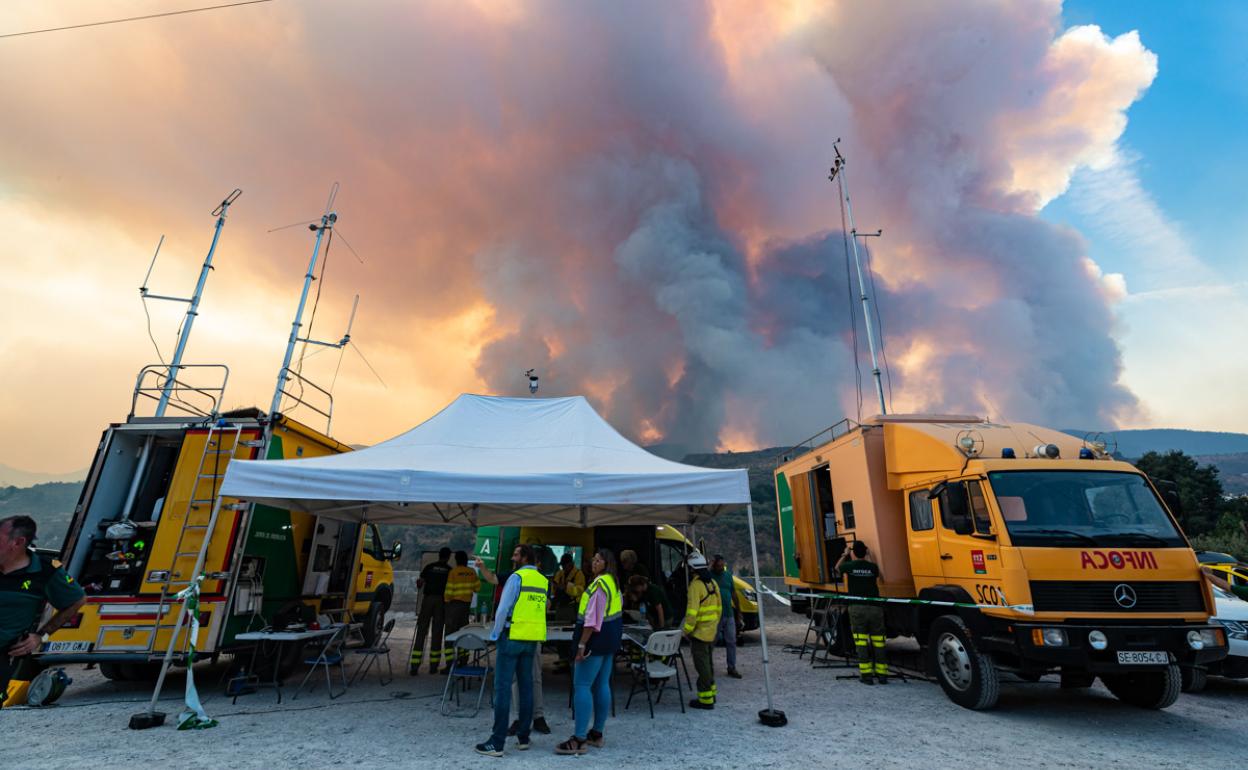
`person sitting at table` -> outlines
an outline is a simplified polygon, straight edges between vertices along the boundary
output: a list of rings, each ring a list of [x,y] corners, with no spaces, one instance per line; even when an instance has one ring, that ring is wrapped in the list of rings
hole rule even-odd
[[[660,630],[666,627],[670,610],[667,606],[666,596],[660,587],[650,582],[645,576],[635,575],[628,579],[627,592],[624,597],[624,609],[638,612],[655,630]]]
[[[589,746],[602,747],[604,742],[603,732],[612,704],[610,681],[615,655],[621,644],[623,628],[622,599],[615,576],[616,566],[614,555],[609,549],[601,548],[596,551],[590,565],[595,578],[580,600],[577,625],[573,633],[577,648],[573,676],[575,733],[566,741],[556,746],[555,753],[563,755],[585,754]]]

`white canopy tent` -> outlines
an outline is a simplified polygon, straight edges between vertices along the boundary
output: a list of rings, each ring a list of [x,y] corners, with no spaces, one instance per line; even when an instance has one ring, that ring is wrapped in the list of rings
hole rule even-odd
[[[226,497],[343,519],[406,524],[577,526],[698,523],[729,509],[746,506],[751,539],[769,715],[774,714],[769,673],[769,658],[747,471],[740,469],[709,469],[672,462],[653,455],[622,436],[582,398],[504,398],[464,394],[430,419],[395,438],[358,451],[324,457],[278,461],[230,461],[216,504]]]
[[[334,517],[407,524],[532,525],[589,527],[614,524],[696,523],[729,508],[747,505],[750,500],[746,470],[705,469],[668,461],[651,454],[620,435],[581,397],[534,399],[462,395],[432,418],[391,440],[357,451],[323,457],[282,461],[231,461],[223,482],[220,495]]]

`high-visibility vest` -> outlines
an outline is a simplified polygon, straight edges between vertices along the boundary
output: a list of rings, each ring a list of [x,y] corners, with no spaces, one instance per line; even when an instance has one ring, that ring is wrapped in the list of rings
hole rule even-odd
[[[619,648],[623,632],[622,597],[614,577],[608,574],[597,576],[582,596],[578,608],[578,619],[574,631],[574,639],[579,643],[589,601],[596,592],[603,592],[606,597],[606,607],[600,630],[592,634],[586,647],[590,654],[615,654]]]
[[[542,642],[546,640],[546,610],[549,582],[537,569],[526,567],[518,570],[515,574],[519,577],[521,584],[519,595],[511,611],[508,638],[518,641],[533,641]]]
[[[581,570],[574,567],[570,574],[561,569],[553,576],[553,581],[557,595],[561,589],[568,598],[575,599],[584,595],[585,587],[585,578]]]
[[[595,592],[601,590],[607,592],[607,608],[603,621],[606,622],[622,618],[622,596],[613,576],[606,574],[597,577],[581,597],[578,607],[578,621],[583,624],[585,614],[589,600]]]
[[[457,566],[449,573],[444,591],[444,600],[448,602],[452,601],[471,602],[473,595],[480,590],[480,579],[472,568],[465,566]]]
[[[722,606],[715,583],[703,581],[700,577],[696,577],[690,582],[687,609],[683,626],[684,632],[704,642],[713,642],[722,611]]]

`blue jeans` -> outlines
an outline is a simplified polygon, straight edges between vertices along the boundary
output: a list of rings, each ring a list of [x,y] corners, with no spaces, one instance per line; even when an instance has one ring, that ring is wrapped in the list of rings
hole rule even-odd
[[[492,742],[497,746],[504,745],[508,732],[511,707],[511,683],[514,677],[518,682],[518,721],[517,738],[528,741],[533,715],[533,660],[538,648],[538,642],[516,641],[509,639],[500,639],[497,644],[496,664],[494,674],[494,720]]]
[[[575,736],[582,740],[586,738],[592,710],[594,730],[601,733],[611,709],[612,696],[610,686],[611,675],[613,668],[614,655],[593,654],[575,664],[573,677],[574,689]]]

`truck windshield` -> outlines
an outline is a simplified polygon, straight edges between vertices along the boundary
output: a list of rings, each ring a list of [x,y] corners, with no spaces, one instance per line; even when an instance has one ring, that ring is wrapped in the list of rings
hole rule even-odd
[[[1126,472],[1053,470],[1049,471],[1007,471],[989,472],[988,477],[1012,543],[1019,546],[1185,547],[1185,541],[1142,476]]]

